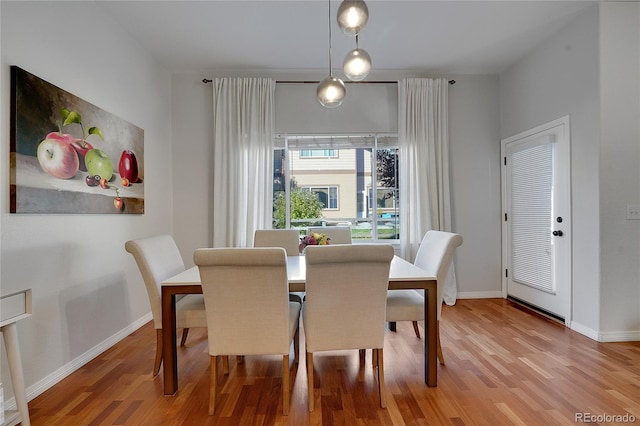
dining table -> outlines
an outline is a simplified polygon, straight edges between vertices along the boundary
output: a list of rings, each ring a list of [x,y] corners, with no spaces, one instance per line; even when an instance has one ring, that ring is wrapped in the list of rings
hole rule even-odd
[[[420,268],[398,256],[394,256],[391,262],[389,276],[389,289],[408,289],[423,290],[425,299],[424,374],[425,384],[430,387],[437,387],[437,334],[436,330],[437,310],[437,279]],[[176,296],[183,294],[195,294],[202,293],[201,282],[198,267],[194,266],[165,280],[161,284],[163,365],[164,395],[175,395],[178,390],[177,335],[176,324]],[[287,256],[287,272],[290,292],[301,292],[305,291],[306,269],[305,256]]]

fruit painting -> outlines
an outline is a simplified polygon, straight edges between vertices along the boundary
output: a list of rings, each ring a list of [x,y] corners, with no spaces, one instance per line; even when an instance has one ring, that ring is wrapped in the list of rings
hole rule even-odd
[[[11,172],[10,193],[10,213],[144,214],[144,130],[16,66],[11,66],[10,168]]]

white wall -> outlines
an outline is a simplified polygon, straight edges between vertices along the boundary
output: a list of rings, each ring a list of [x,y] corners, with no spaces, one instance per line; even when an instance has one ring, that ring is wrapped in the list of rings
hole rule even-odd
[[[640,205],[640,130],[638,126],[640,114],[640,3],[607,3],[600,5],[600,116],[601,120],[600,139],[600,217],[601,287],[600,291],[601,307],[600,330],[602,340],[635,339],[640,341],[640,270],[638,265],[640,257],[640,221],[626,219],[627,205]]]
[[[163,232],[171,232],[172,219],[171,106],[169,73],[161,71],[155,62],[92,2],[1,2],[1,34],[2,72],[0,176],[1,224],[1,290],[3,294],[25,288],[33,288],[33,316],[18,323],[25,378],[30,399],[98,353],[149,318],[150,308],[143,283],[132,257],[124,251],[123,243],[128,239]],[[145,213],[140,215],[9,214],[9,133],[10,65],[16,65],[144,129],[145,141]],[[2,347],[2,378],[6,400],[12,396],[9,376]]]
[[[450,112],[449,123],[450,129],[453,219],[453,228],[464,235],[464,243],[457,253],[457,267],[458,289],[461,297],[500,297],[500,174],[499,161],[500,149],[498,111],[498,77],[480,76],[455,76],[456,83],[449,90]],[[211,245],[211,205],[216,202],[210,196],[211,166],[211,86],[201,82],[204,77],[211,78],[214,72],[199,74],[181,74],[172,76],[174,155],[174,203],[175,209],[174,224],[175,234],[186,263],[192,262],[193,249]],[[310,133],[318,124],[317,132],[397,131],[397,88],[377,84],[372,85],[347,85],[348,96],[343,105],[335,110],[323,110],[315,99],[315,86],[310,88],[305,85],[276,85],[276,131]],[[308,78],[286,75],[286,80],[308,80]],[[343,115],[338,118],[330,119],[334,114]],[[290,107],[300,105],[299,110]],[[387,75],[384,80],[393,80]]]
[[[398,96],[396,83],[364,84],[346,84],[347,94],[341,106],[336,108],[325,108],[316,100],[316,92],[317,84],[276,84],[275,101],[276,105],[275,116],[275,133],[288,133],[293,134],[316,133],[398,132]]]
[[[212,235],[213,225],[211,221],[214,200],[211,196],[213,177],[213,151],[211,142],[213,134],[212,122],[212,91],[211,84],[203,84],[201,75],[173,75],[171,80],[172,94],[172,126],[173,148],[172,159],[174,172],[172,185],[174,217],[173,221],[174,237],[187,266],[193,266],[193,253],[195,249],[203,247],[212,247]]]
[[[452,207],[454,230],[462,235],[464,239],[463,245],[456,250],[456,276],[460,298],[502,297],[501,286],[501,237],[500,152],[499,117],[499,88],[497,76],[457,76],[455,85],[449,87],[449,116]]]

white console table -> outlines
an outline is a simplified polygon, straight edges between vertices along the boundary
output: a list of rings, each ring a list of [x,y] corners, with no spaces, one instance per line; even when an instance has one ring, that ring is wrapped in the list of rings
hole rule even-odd
[[[16,322],[31,315],[32,310],[31,289],[28,289],[6,295],[0,296],[2,315],[0,322],[0,329],[4,339],[7,357],[17,410],[9,410],[4,412],[4,422],[1,426],[13,426],[21,423],[24,426],[30,426],[30,422],[27,402],[25,385],[21,360]],[[4,317],[7,312],[8,316]]]

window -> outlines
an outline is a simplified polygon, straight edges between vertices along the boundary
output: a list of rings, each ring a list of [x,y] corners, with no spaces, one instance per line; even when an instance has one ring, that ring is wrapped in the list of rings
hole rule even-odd
[[[312,150],[300,150],[300,158],[333,158],[337,157],[337,150],[333,149],[314,149]]]
[[[274,199],[273,228],[306,228],[310,226],[351,226],[354,240],[374,241],[398,239],[400,227],[398,197],[398,159],[397,136],[393,134],[360,134],[347,136],[311,135],[277,135],[274,162],[273,195]]]
[[[338,209],[338,186],[332,186],[330,187],[304,187],[301,189],[310,191],[317,195],[318,198],[322,204],[324,209]]]

